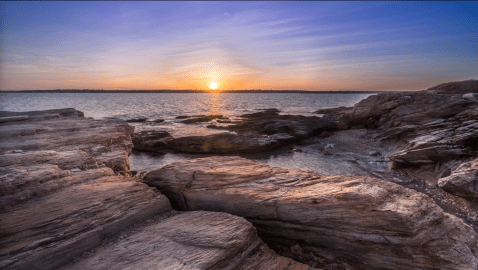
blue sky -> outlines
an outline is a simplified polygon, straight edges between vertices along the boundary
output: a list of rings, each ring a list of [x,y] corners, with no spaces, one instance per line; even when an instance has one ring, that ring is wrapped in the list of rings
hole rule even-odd
[[[149,1],[145,2],[1,2],[0,63],[0,90],[42,89],[207,89],[211,82],[216,81],[221,89],[278,89],[327,90],[408,90],[423,89],[446,81],[478,78],[478,2],[472,2],[259,2],[162,2]]]

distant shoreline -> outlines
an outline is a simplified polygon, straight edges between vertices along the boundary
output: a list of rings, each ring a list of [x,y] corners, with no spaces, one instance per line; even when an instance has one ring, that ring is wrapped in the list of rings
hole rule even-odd
[[[384,92],[405,92],[403,91],[317,91],[295,90],[220,90],[216,91],[200,90],[80,90],[72,89],[70,90],[67,89],[63,90],[10,90],[0,91],[0,93],[315,93],[338,94],[368,94]]]

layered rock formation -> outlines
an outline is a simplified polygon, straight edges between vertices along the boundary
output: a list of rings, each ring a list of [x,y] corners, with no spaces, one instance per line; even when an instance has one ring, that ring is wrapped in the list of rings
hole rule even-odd
[[[223,213],[196,211],[179,214],[142,228],[138,232],[111,245],[100,249],[95,254],[72,265],[68,265],[61,269],[78,270],[89,269],[182,269],[256,269],[312,270],[313,268],[284,257],[278,256],[259,239],[253,226],[243,218]]]
[[[313,269],[308,266],[278,255],[264,245],[257,235],[254,227],[244,219],[226,214],[201,212],[176,215],[172,213],[169,200],[156,189],[139,182],[134,178],[120,175],[128,175],[128,156],[132,146],[130,135],[133,129],[123,121],[107,119],[101,121],[84,118],[82,113],[73,109],[64,109],[36,112],[0,112],[0,136],[2,140],[0,151],[0,269],[53,269],[66,264],[63,269],[265,269]],[[152,219],[160,220],[140,227],[139,233],[131,228]],[[77,264],[72,264],[72,260],[77,260]]]
[[[452,171],[450,175],[439,179],[438,186],[447,191],[455,195],[471,199],[478,197],[478,159],[463,163],[459,167]]]
[[[173,207],[180,210],[203,210],[225,212],[245,217],[257,227],[260,236],[282,254],[312,265],[323,265],[341,261],[356,269],[477,269],[476,247],[477,236],[473,229],[455,216],[446,213],[427,196],[407,188],[375,178],[352,176],[323,177],[310,171],[295,171],[261,165],[239,157],[209,157],[171,164],[146,175],[142,181],[157,188],[169,198]]]
[[[457,169],[463,162],[465,164],[478,156],[478,99],[473,92],[478,88],[477,81],[453,82],[433,87],[429,90],[420,92],[382,93],[369,97],[357,103],[354,107],[318,111],[325,114],[324,119],[335,123],[334,130],[366,129],[368,136],[386,152],[387,156],[392,162],[391,166],[399,177],[405,182],[426,183],[425,187],[417,188],[433,197],[442,207],[458,209],[450,212],[464,214],[470,222],[477,222],[476,214],[463,203],[453,198],[449,198],[437,191],[428,191],[426,186],[435,185],[441,177],[439,186],[453,194],[469,199],[474,197],[472,190],[476,184],[470,173],[466,173],[468,181],[464,179],[464,173]],[[453,170],[457,170],[454,176],[449,176]],[[456,207],[451,205],[447,202],[462,206]]]
[[[392,155],[390,159],[398,165],[417,165],[430,164],[452,160],[464,157],[476,155],[478,136],[477,128],[478,124],[477,118],[478,114],[478,99],[470,99],[463,97],[463,95],[439,94],[424,92],[417,92],[413,93],[381,93],[367,98],[347,110],[343,110],[338,113],[333,112],[325,116],[325,118],[336,122],[336,129],[365,128],[376,131],[376,138],[381,141],[399,143],[404,149]]]
[[[99,121],[82,117],[82,113],[73,109],[64,109],[38,112],[15,113],[11,112],[0,112],[1,117],[23,116],[21,120],[4,122],[0,127],[0,135],[2,142],[0,149],[0,170],[1,174],[0,191],[0,206],[2,210],[0,228],[0,269],[51,269],[64,263],[85,251],[100,244],[102,240],[123,230],[135,222],[171,209],[168,199],[157,191],[128,177],[114,175],[128,171],[128,155],[132,147],[130,136],[132,128],[123,121],[113,120]]]
[[[317,117],[308,117],[296,115],[279,115],[277,109],[267,109],[256,113],[242,115],[242,120],[227,126],[218,126],[212,125],[208,127],[226,130],[230,132],[209,135],[205,136],[190,136],[175,138],[163,132],[153,131],[147,131],[133,135],[134,148],[141,151],[156,152],[172,151],[188,153],[215,154],[226,154],[255,153],[262,152],[273,149],[317,135],[317,132],[324,130],[332,126],[330,122],[322,120]],[[193,123],[207,121],[218,118],[222,118],[221,114],[192,118],[182,122]]]
[[[427,90],[433,90],[437,92],[443,93],[454,94],[478,93],[478,80],[468,80],[466,81],[450,82],[441,84],[430,88]]]

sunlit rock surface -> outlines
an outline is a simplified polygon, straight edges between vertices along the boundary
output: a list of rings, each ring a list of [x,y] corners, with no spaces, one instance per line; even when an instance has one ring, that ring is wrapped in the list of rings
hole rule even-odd
[[[100,249],[95,254],[72,265],[68,265],[63,268],[72,270],[95,269],[180,269],[258,269],[310,270],[315,269],[303,264],[277,255],[258,238],[255,227],[243,218],[224,213],[218,213],[199,211],[182,213],[160,221],[144,228],[112,245]]]
[[[135,178],[123,176],[129,174],[128,155],[132,149],[131,137],[132,129],[125,121],[108,119],[100,121],[82,118],[82,113],[73,109],[63,109],[38,112],[13,113],[0,111],[0,135],[2,141],[0,155],[0,269],[55,269],[63,265],[64,269],[284,269],[313,269],[308,266],[276,254],[259,239],[252,224],[242,218],[223,213],[186,213],[170,217],[172,208],[168,199],[156,189],[139,182]],[[143,226],[141,231],[137,232],[132,228],[163,215],[160,222]]]
[[[157,188],[169,198],[173,207],[180,210],[203,210],[225,212],[245,217],[255,225],[262,239],[283,254],[310,265],[321,266],[337,261],[343,261],[355,269],[477,269],[477,260],[474,254],[477,242],[477,235],[471,227],[452,215],[446,213],[427,196],[392,183],[369,177],[351,176],[324,177],[309,171],[296,171],[262,165],[239,157],[209,157],[171,164],[146,175],[143,181]]]
[[[128,170],[128,154],[131,150],[132,145],[130,137],[132,130],[124,121],[112,120],[99,121],[82,117],[82,113],[73,109],[63,109],[46,111],[18,113],[0,112],[0,117],[26,116],[16,121],[3,122],[0,126],[0,135],[2,142],[0,149],[0,236],[0,269],[51,269],[69,261],[83,252],[100,244],[103,240],[146,218],[171,210],[169,200],[157,191],[128,177],[119,176]]]

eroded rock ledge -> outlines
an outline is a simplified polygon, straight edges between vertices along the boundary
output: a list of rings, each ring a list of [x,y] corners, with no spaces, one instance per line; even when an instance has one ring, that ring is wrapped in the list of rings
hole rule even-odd
[[[173,207],[180,210],[201,210],[225,212],[245,217],[257,227],[260,237],[280,253],[314,266],[341,261],[356,269],[477,269],[476,247],[477,236],[473,229],[455,216],[446,213],[427,196],[399,185],[370,177],[350,176],[323,177],[310,171],[296,171],[262,165],[240,157],[220,157],[216,156],[175,163],[149,173],[144,178],[144,182],[157,188],[169,198]]]
[[[270,150],[309,138],[333,126],[332,122],[323,120],[318,117],[309,117],[297,115],[279,115],[278,109],[267,109],[255,113],[242,115],[241,120],[226,126],[220,126],[210,125],[209,127],[230,131],[229,132],[203,136],[190,136],[175,138],[166,132],[158,131],[145,131],[133,136],[134,146],[135,150],[161,153],[165,151],[171,151],[187,153],[216,154],[225,154],[256,153]],[[194,123],[198,121],[208,121],[218,116],[212,115],[205,117],[188,119],[189,123]]]
[[[415,176],[425,181],[437,183],[448,192],[468,199],[476,197],[474,190],[477,184],[477,178],[468,170],[465,183],[460,166],[469,163],[478,156],[478,96],[474,92],[478,91],[478,81],[469,81],[448,83],[433,87],[426,91],[415,92],[381,93],[362,100],[353,107],[348,108],[321,110],[317,112],[325,114],[324,119],[334,122],[334,130],[341,130],[366,128],[371,139],[381,144],[384,148],[395,149],[389,156],[392,168],[399,170],[407,168]]]
[[[288,269],[313,270],[313,268],[276,254],[259,239],[252,224],[242,218],[223,213],[194,212],[181,214],[172,214],[169,200],[155,188],[150,187],[128,176],[128,156],[132,146],[130,134],[134,131],[125,121],[108,119],[98,120],[84,118],[82,113],[73,109],[62,109],[36,112],[0,112],[0,201],[0,269],[55,269],[63,265],[65,269]],[[159,216],[166,216],[157,222],[150,223],[137,232],[130,227]],[[79,259],[76,264],[71,261],[75,259]],[[85,257],[86,252],[91,254]]]

